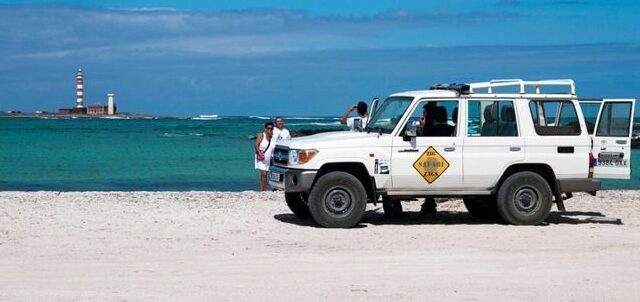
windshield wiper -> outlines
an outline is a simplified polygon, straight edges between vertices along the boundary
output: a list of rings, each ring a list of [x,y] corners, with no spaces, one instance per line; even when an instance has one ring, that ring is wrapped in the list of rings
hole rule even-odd
[[[372,131],[374,131],[381,135],[383,132],[384,128],[380,126],[375,127],[371,127],[367,126],[365,127],[368,134],[369,133]]]
[[[370,133],[372,129],[368,124],[363,130],[367,132],[368,133]]]

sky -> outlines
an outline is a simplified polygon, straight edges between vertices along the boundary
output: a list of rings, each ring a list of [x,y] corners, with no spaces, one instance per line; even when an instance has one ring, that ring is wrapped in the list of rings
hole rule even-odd
[[[239,0],[231,1],[110,1],[0,1],[0,110],[51,111],[75,105],[75,71],[81,67],[85,74],[85,104],[106,103],[106,93],[115,93],[119,110],[124,112],[175,115],[217,114],[224,115],[283,115],[334,116],[342,114],[350,104],[400,91],[423,89],[434,83],[483,81],[500,78],[546,79],[573,78],[578,96],[593,98],[637,98],[640,90],[640,1],[537,0],[451,1],[295,1],[291,0],[265,1]]]

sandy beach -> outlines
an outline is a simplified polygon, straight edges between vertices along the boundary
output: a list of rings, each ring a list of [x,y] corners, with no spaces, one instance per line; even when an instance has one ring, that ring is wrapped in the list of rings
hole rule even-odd
[[[419,202],[404,203],[410,217],[385,220],[380,205],[369,205],[363,223],[355,229],[325,229],[317,227],[312,220],[302,220],[293,216],[286,207],[282,193],[238,192],[93,192],[71,193],[45,192],[0,192],[0,301],[236,301],[240,300],[291,301],[295,300],[360,301],[392,300],[397,301],[637,301],[640,297],[640,191],[602,191],[595,197],[581,194],[566,202],[567,213],[553,212],[545,226],[512,226],[493,221],[476,220],[466,212],[459,199],[441,203],[437,215],[419,216]],[[606,218],[593,221],[589,217]]]

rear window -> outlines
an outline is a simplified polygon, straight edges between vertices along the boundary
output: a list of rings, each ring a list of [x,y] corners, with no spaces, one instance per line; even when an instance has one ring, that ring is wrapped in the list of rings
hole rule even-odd
[[[543,136],[558,135],[564,136],[581,135],[581,128],[575,107],[571,101],[533,100],[529,104],[530,110],[536,133]]]

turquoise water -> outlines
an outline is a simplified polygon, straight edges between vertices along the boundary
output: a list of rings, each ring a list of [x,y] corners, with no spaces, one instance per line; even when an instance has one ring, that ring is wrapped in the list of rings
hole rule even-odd
[[[0,190],[156,190],[238,190],[255,189],[258,185],[258,175],[253,166],[253,142],[247,138],[262,130],[266,118],[249,118],[245,117],[203,121],[195,120],[171,119],[146,120],[142,119],[121,120],[87,119],[48,120],[44,119],[0,119]],[[290,119],[287,124],[289,129],[310,128],[340,128],[336,119]]]
[[[229,117],[216,120],[202,121],[178,119],[164,119],[152,120],[136,119],[126,120],[80,119],[57,120],[49,119],[0,119],[0,190],[45,190],[74,191],[97,190],[243,190],[258,188],[258,175],[253,166],[253,141],[247,139],[261,130],[266,118]],[[292,130],[325,128],[332,129],[341,129],[336,118],[287,118],[287,127]],[[605,189],[640,188],[640,150],[632,150],[633,179],[629,181],[605,181]]]

